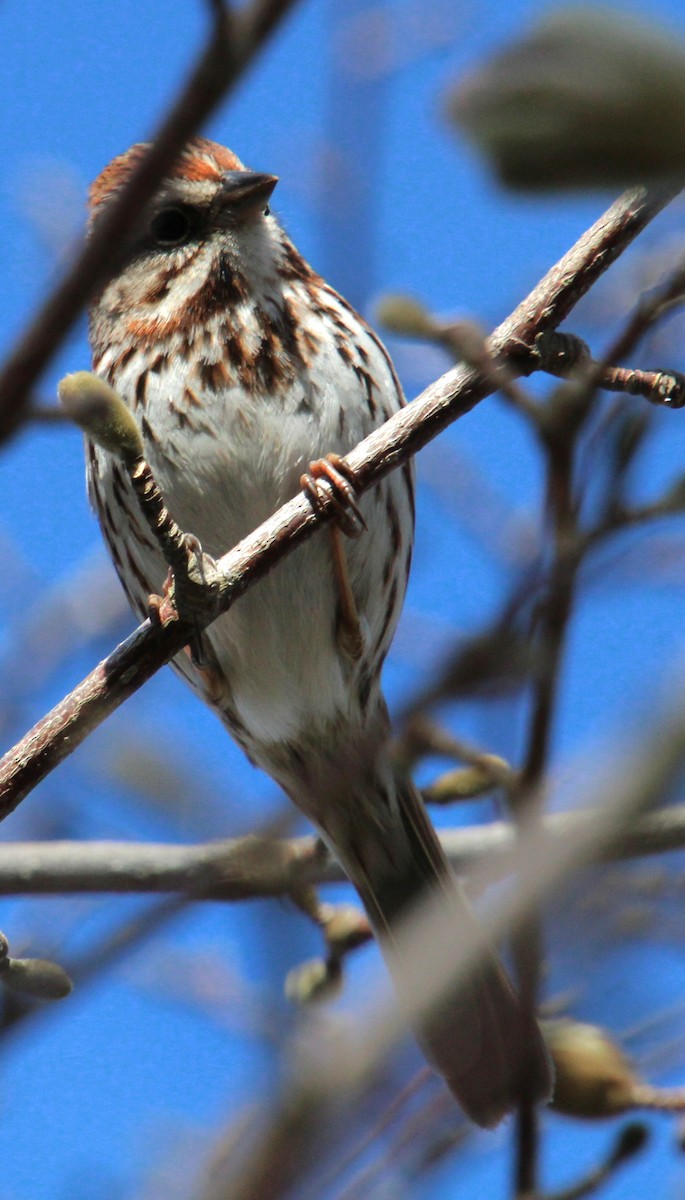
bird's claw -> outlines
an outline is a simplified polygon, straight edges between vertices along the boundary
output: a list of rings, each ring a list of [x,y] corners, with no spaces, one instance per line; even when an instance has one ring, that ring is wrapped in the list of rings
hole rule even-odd
[[[214,559],[203,551],[199,541],[193,534],[185,534],[186,571],[168,572],[161,595],[150,595],[148,599],[148,611],[151,623],[163,626],[178,618],[197,628],[197,633],[188,641],[193,661],[201,667],[204,658],[201,637],[202,629],[219,614],[219,603],[221,591],[222,577]]]
[[[331,486],[332,500],[336,513],[338,525],[347,536],[355,538],[368,528],[357,501],[356,477],[349,465],[337,454],[332,453],[310,463],[309,472],[301,476],[300,484],[317,510],[321,507],[322,501],[330,496],[328,490],[324,491],[320,482],[326,480]]]
[[[174,603],[181,619],[193,623],[206,625],[218,615],[222,583],[222,576],[214,559],[204,552],[198,539],[193,534],[185,534],[185,547],[187,555],[186,568],[184,572],[174,572],[173,593]]]
[[[161,594],[152,593],[148,596],[147,607],[149,619],[153,625],[164,626],[178,619],[178,614],[173,599],[174,580],[171,569],[169,569],[163,586]]]

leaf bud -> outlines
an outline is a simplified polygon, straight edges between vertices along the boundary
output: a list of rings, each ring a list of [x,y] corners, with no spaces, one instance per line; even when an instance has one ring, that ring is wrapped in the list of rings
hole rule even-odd
[[[133,416],[121,398],[106,382],[90,372],[80,371],[64,377],[58,385],[58,396],[67,414],[98,446],[130,464],[143,456],[143,445],[140,432]]]
[[[551,1108],[570,1116],[588,1118],[599,1118],[615,1116],[634,1107],[636,1080],[628,1060],[606,1031],[596,1026],[571,1020],[546,1023],[544,1030],[544,1036],[555,1070],[555,1086]]]
[[[45,1000],[57,1000],[65,998],[72,990],[73,984],[65,970],[55,962],[38,958],[22,959],[11,958],[8,962],[8,968],[0,975],[3,985],[13,992]]]
[[[330,999],[339,993],[342,980],[342,971],[338,960],[327,961],[318,958],[303,962],[289,972],[285,982],[285,992],[287,999],[298,1005],[303,1005]]]

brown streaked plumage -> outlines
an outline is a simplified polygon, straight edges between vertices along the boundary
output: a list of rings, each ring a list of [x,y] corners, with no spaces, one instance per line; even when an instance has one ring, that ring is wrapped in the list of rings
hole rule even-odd
[[[297,492],[312,460],[344,454],[403,404],[402,392],[386,350],[358,314],[306,264],[266,206],[276,179],[247,171],[231,151],[198,137],[185,149],[149,207],[130,257],[93,303],[89,319],[94,367],[123,397],[138,419],[147,454],[172,515],[213,556],[223,553]],[[362,498],[359,508],[367,530],[352,542],[318,535],[297,550],[202,634],[202,666],[180,654],[174,666],[212,708],[253,761],[269,772],[320,831],[341,861],[367,909],[408,1008],[412,989],[396,953],[397,929],[419,900],[432,896],[452,905],[454,946],[473,920],[414,787],[395,773],[388,752],[388,719],[380,688],[380,671],[402,607],[413,539],[413,475],[407,464]],[[489,952],[471,982],[418,1019],[415,1030],[427,1054],[471,1119],[492,1126],[515,1105],[525,1075],[531,1094],[546,1100],[551,1087],[548,1061],[538,1028],[527,1021],[494,952]],[[89,489],[118,572],[137,615],[146,616],[149,594],[160,591],[167,569],[137,510],[135,496],[123,473],[105,452],[88,448]],[[92,221],[116,194],[145,151],[137,145],[107,166],[91,190]]]

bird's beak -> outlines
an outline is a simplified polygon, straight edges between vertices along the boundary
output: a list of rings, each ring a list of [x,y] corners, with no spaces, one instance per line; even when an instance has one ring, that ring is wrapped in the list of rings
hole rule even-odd
[[[217,199],[219,206],[241,221],[255,217],[263,212],[278,181],[278,177],[272,175],[242,170],[231,170],[223,174]]]

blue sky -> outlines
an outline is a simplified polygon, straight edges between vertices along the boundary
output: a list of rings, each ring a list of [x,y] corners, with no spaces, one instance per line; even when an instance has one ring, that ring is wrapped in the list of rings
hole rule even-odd
[[[451,133],[442,116],[443,90],[471,65],[551,6],[500,0],[456,4],[402,0],[374,6],[358,0],[304,0],[206,131],[255,167],[281,176],[273,203],[304,255],[372,319],[376,298],[384,291],[411,291],[437,312],[473,315],[487,327],[496,324],[607,205],[611,195],[513,197],[500,191],[474,153]],[[171,1143],[199,1160],[211,1134],[253,1091],[266,1087],[274,1061],[273,1044],[256,1030],[244,1033],[246,1010],[260,1027],[293,1020],[281,998],[283,974],[318,945],[312,932],[282,905],[262,903],[244,907],[207,906],[176,923],[171,940],[154,944],[9,1037],[0,1060],[0,1126],[3,1136],[3,1197],[18,1200],[129,1198]],[[201,3],[156,0],[23,5],[9,0],[0,10],[3,69],[0,85],[2,265],[0,338],[7,349],[53,278],[82,219],[86,186],[111,157],[151,131],[201,42],[205,17]],[[274,786],[250,769],[213,720],[166,670],[32,796],[6,826],[7,837],[71,836],[182,839],[244,833],[280,809]],[[15,700],[2,725],[5,746],[59,698],[132,626],[123,609],[110,620],[63,606],[77,571],[105,559],[84,493],[80,436],[73,430],[28,428],[0,455],[1,652]],[[511,570],[500,558],[534,515],[541,482],[537,453],[517,419],[491,399],[425,451],[418,463],[420,487],[415,565],[407,607],[386,677],[391,704],[427,678],[446,639],[480,627],[502,596]],[[683,561],[664,526],[645,561],[629,555],[586,590],[571,636],[555,749],[561,764],[616,733],[650,702],[644,679],[662,677],[682,652]],[[596,990],[584,1013],[624,1028],[683,991],[683,956],[671,941],[638,960],[617,956],[614,975],[596,968]],[[2,923],[11,940],[41,953],[77,955],[114,927],[125,909],[119,900],[99,906],[87,901],[6,903]],[[607,1198],[682,1187],[671,1125],[659,1122],[652,1150],[603,1193]],[[609,1129],[582,1129],[556,1119],[545,1147],[545,1175],[550,1187],[569,1181],[607,1143]],[[684,414],[661,413],[656,421],[636,486],[648,496],[681,470],[685,451]],[[120,771],[149,748],[181,777],[177,810],[160,801],[140,807],[130,787],[107,776],[113,762]],[[575,328],[602,319],[604,341],[625,311],[625,295],[651,283],[642,258],[618,266]],[[460,732],[515,755],[516,713],[466,709],[455,718]],[[439,351],[389,339],[409,398],[450,365]],[[505,1133],[479,1142],[468,1164],[475,1189],[506,1195],[507,1146]],[[82,325],[44,379],[40,393],[50,402],[60,375],[89,365]],[[682,238],[683,207],[665,214],[643,241],[667,263]],[[193,1010],[171,948],[190,954],[210,995],[209,1017]],[[685,12],[678,0],[622,8],[661,21],[685,40]],[[411,1194],[437,1198],[454,1195],[455,1177],[449,1163]],[[351,988],[378,977],[378,959],[369,951],[352,972]],[[70,620],[82,630],[90,621],[96,633],[69,654]],[[679,367],[675,334],[663,366]]]

